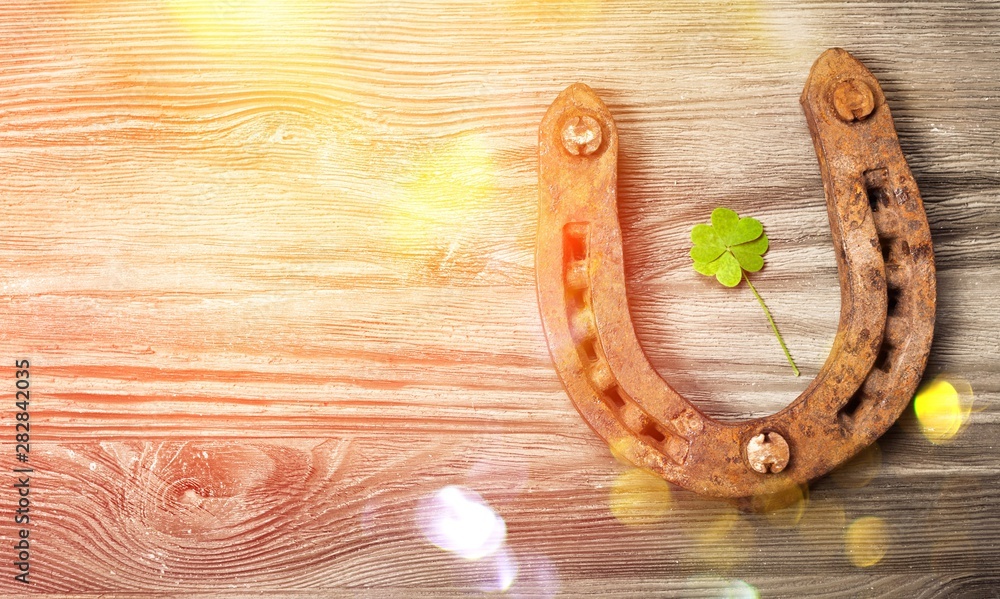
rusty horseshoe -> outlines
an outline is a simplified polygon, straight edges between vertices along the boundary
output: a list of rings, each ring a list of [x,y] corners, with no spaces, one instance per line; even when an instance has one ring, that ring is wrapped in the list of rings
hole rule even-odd
[[[930,350],[935,318],[935,273],[931,236],[919,191],[901,151],[885,97],[875,77],[847,51],[837,48],[824,52],[813,65],[801,99],[820,164],[837,263],[841,296],[840,321],[829,357],[807,389],[778,414],[741,422],[722,422],[706,416],[671,388],[653,369],[635,335],[627,304],[616,190],[618,139],[615,123],[605,105],[589,87],[575,83],[560,94],[548,110],[540,126],[539,149],[540,213],[536,252],[537,288],[545,334],[558,374],[580,414],[623,458],[683,487],[705,495],[738,499],[770,495],[826,474],[881,436],[906,408],[921,378]]]

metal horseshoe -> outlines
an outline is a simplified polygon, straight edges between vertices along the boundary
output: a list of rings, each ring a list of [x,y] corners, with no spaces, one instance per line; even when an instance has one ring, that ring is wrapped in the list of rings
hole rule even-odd
[[[570,398],[589,425],[625,459],[687,489],[712,497],[747,498],[772,494],[826,474],[883,435],[907,406],[922,376],[930,350],[935,316],[935,272],[930,232],[919,191],[902,154],[884,95],[875,77],[847,51],[834,48],[823,53],[813,65],[801,99],[820,164],[839,275],[841,306],[839,325],[829,357],[807,389],[784,409],[770,416],[736,423],[718,421],[700,412],[656,373],[637,341],[626,300],[621,231],[617,214],[616,181],[618,138],[615,123],[605,105],[589,87],[575,83],[560,94],[548,110],[540,126],[539,149],[540,214],[536,253],[537,285],[541,314],[551,355]]]

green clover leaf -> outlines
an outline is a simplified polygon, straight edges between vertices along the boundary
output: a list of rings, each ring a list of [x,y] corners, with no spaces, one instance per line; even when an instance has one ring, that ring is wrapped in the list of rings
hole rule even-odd
[[[696,224],[691,231],[692,246],[690,253],[695,271],[706,276],[713,276],[723,285],[730,288],[738,286],[741,281],[745,280],[761,306],[796,376],[800,374],[766,305],[746,274],[760,271],[764,265],[763,255],[769,249],[769,241],[759,220],[748,217],[740,218],[735,211],[720,206],[711,213],[711,224]]]
[[[753,218],[740,218],[737,213],[727,208],[719,207],[712,212],[710,224],[698,224],[692,229],[691,238],[694,245],[690,252],[696,271],[707,276],[715,276],[720,283],[728,287],[736,287],[744,277],[744,272],[758,272],[763,266],[764,262],[762,256],[768,249],[768,240],[759,221]]]

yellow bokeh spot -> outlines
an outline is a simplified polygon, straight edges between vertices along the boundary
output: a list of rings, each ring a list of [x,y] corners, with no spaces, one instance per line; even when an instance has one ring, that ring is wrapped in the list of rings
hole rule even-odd
[[[627,466],[632,466],[634,465],[628,456],[632,455],[637,441],[631,437],[620,437],[609,442],[609,448],[612,455],[619,462]]]
[[[731,510],[727,509],[711,520],[701,525],[695,533],[694,554],[709,566],[722,571],[730,570],[741,563],[746,558],[746,546],[752,545],[753,531],[741,515]]]
[[[408,148],[394,157],[405,165],[393,178],[393,190],[378,203],[384,209],[382,226],[398,250],[406,252],[440,252],[443,264],[461,269],[465,258],[474,253],[481,254],[481,240],[490,235],[489,225],[497,220],[499,183],[495,163],[487,140],[476,134],[463,134],[452,138],[432,142],[413,148]]]
[[[831,472],[830,477],[833,482],[843,488],[857,489],[865,487],[871,482],[881,469],[882,459],[881,449],[878,444],[874,442],[846,463]]]
[[[468,209],[471,205],[480,204],[494,192],[496,187],[496,176],[494,164],[486,140],[480,136],[472,134],[464,134],[435,144],[420,148],[414,153],[411,168],[402,180],[406,203],[413,212],[413,217],[424,217],[431,220],[437,217],[444,217],[457,210]]]
[[[612,486],[609,498],[609,507],[612,514],[621,522],[629,526],[641,526],[661,522],[669,515],[672,505],[672,498],[669,485],[663,480],[641,469],[633,468],[618,476]]]
[[[839,549],[843,540],[843,535],[847,520],[846,513],[840,502],[832,499],[814,499],[808,502],[808,506],[798,524],[797,529],[802,539],[825,550]]]
[[[951,382],[940,377],[920,387],[913,401],[914,410],[921,430],[927,439],[935,444],[943,444],[955,437],[966,423],[971,411],[971,388],[964,394]],[[964,392],[966,386],[960,384]]]
[[[751,502],[752,507],[755,512],[765,514],[771,524],[781,527],[794,527],[801,521],[808,502],[808,487],[804,485],[794,485],[772,494],[752,497]]]
[[[881,518],[870,516],[857,519],[849,525],[845,534],[845,551],[852,564],[860,568],[866,568],[878,564],[886,554],[888,543],[888,531],[887,526]]]
[[[169,15],[190,34],[204,46],[230,46],[242,44],[258,47],[263,36],[272,43],[276,40],[295,44],[310,26],[321,20],[312,10],[323,5],[313,0],[164,0],[164,5]]]
[[[606,0],[507,0],[508,14],[529,14],[541,21],[575,21],[592,18],[601,14]]]

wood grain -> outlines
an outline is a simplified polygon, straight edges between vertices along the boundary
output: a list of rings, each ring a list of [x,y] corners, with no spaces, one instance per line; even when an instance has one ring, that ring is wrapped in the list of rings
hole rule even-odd
[[[474,2],[89,2],[11,1],[0,6],[0,206],[3,210],[0,375],[13,384],[15,358],[32,363],[33,586],[12,583],[12,474],[0,484],[0,591],[6,596],[101,597],[455,597],[482,592],[512,565],[511,597],[717,597],[758,590],[762,597],[996,597],[1000,586],[1000,459],[998,453],[1000,218],[1000,5],[994,2],[620,2],[589,0]],[[814,484],[804,502],[769,514],[739,514],[727,505],[637,477],[582,423],[553,371],[538,315],[534,287],[537,126],[546,107],[568,83],[586,81],[609,103],[621,135],[620,196],[630,308],[639,338],[660,374],[712,416],[739,419],[778,411],[805,387],[826,358],[836,327],[840,299],[819,171],[798,98],[813,59],[833,45],[848,48],[880,78],[928,213],[939,271],[938,326],[928,374],[971,386],[974,403],[964,428],[946,445],[928,443],[911,411],[880,442],[880,452]],[[803,372],[793,379],[749,290],[723,291],[689,270],[687,232],[720,203],[760,218],[773,244],[756,281]],[[428,498],[450,484],[473,490],[507,525],[503,551],[478,561],[463,560],[427,540]],[[884,523],[884,556],[868,568],[851,562],[849,530],[869,515]],[[13,467],[13,407],[6,406],[0,454],[3,473]]]

